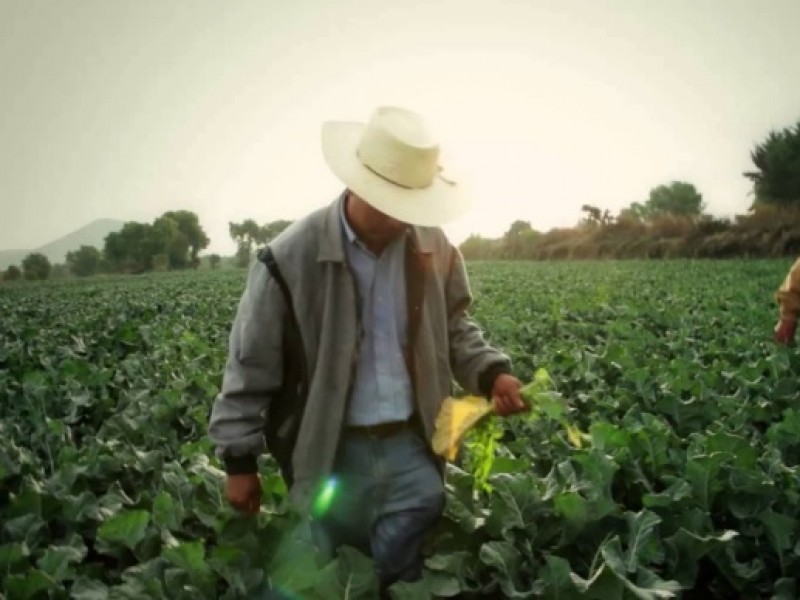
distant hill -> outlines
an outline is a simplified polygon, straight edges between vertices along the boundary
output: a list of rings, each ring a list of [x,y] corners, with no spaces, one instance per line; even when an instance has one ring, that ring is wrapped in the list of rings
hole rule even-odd
[[[53,263],[64,263],[68,252],[76,250],[83,245],[94,246],[99,249],[103,249],[105,237],[110,233],[118,231],[123,227],[124,222],[112,219],[98,219],[83,227],[56,240],[37,248],[30,250],[0,250],[0,269],[5,269],[12,264],[19,265],[24,258],[32,252],[42,253]]]
[[[25,250],[0,250],[0,270],[5,270],[8,266],[13,265],[20,266],[22,261],[30,252]]]

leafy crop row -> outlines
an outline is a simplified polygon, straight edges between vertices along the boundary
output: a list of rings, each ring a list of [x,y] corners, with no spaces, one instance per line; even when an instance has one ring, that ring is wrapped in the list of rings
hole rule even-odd
[[[800,593],[800,377],[800,356],[769,341],[775,313],[772,291],[786,269],[785,261],[686,262],[471,264],[475,313],[491,341],[510,352],[522,380],[545,366],[557,388],[575,409],[570,417],[586,435],[579,449],[570,443],[562,423],[551,420],[503,419],[490,473],[480,473],[468,449],[448,468],[446,513],[430,541],[424,581],[394,586],[395,597],[628,598],[796,598]],[[291,514],[284,487],[269,457],[262,459],[264,506],[254,523],[231,512],[222,495],[223,474],[204,435],[210,403],[219,385],[230,323],[244,282],[240,273],[219,272],[58,284],[8,286],[0,291],[0,598],[109,598],[371,597],[376,585],[367,559],[350,550],[324,569],[316,570],[304,529]]]

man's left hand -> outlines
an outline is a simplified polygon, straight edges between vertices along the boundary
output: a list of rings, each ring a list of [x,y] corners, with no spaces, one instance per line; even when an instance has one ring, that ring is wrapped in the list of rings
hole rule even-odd
[[[522,399],[520,394],[521,382],[514,376],[507,374],[500,374],[495,378],[492,389],[492,398],[495,412],[500,416],[507,416],[529,410],[528,406]]]

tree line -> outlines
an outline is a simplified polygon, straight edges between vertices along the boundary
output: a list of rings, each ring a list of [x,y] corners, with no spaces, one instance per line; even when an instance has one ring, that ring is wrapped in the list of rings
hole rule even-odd
[[[580,211],[585,214],[574,227],[553,229],[547,232],[536,231],[528,221],[516,220],[500,239],[472,235],[459,246],[467,260],[525,259],[680,258],[777,257],[800,254],[800,120],[793,126],[771,132],[751,150],[750,157],[755,169],[741,174],[752,182],[752,202],[746,214],[728,218],[719,218],[706,214],[702,194],[689,182],[675,181],[652,188],[646,200],[634,202],[614,215],[610,210],[587,204]]]
[[[539,232],[528,221],[516,220],[501,238],[492,239],[473,234],[459,246],[467,260],[522,259],[641,258],[703,257],[711,258],[784,256],[800,254],[800,125],[799,121],[793,126],[771,132],[749,152],[754,169],[741,174],[752,182],[753,201],[747,214],[728,219],[707,215],[702,195],[691,182],[675,181],[652,188],[646,200],[633,202],[617,214],[587,203],[580,208],[583,216],[575,227]],[[165,212],[151,223],[128,222],[118,231],[107,235],[102,249],[84,245],[67,254],[65,265],[54,265],[42,254],[32,253],[23,260],[21,266],[10,266],[3,275],[3,280],[46,279],[56,273],[84,277],[100,273],[130,273],[199,268],[201,251],[208,247],[209,241],[195,213],[182,210]],[[251,218],[238,223],[229,221],[229,234],[237,248],[233,261],[236,267],[246,267],[255,249],[267,243],[290,225],[291,221],[279,220],[260,225]],[[213,253],[207,259],[210,268],[217,269],[223,258]]]
[[[197,269],[201,261],[199,253],[209,245],[209,239],[194,212],[182,211],[167,211],[151,223],[126,222],[120,230],[105,237],[102,249],[86,245],[68,253],[64,264],[53,264],[43,253],[32,253],[25,257],[20,266],[12,265],[2,274],[5,281],[27,280],[43,280],[55,276],[71,275],[78,277],[86,277],[102,273],[108,274],[121,273],[136,274],[153,271]],[[236,267],[245,267],[251,259],[255,249],[271,240],[287,227],[292,221],[281,220],[259,225],[252,219],[247,219],[240,223],[229,222],[230,237],[237,245],[237,250],[232,262]],[[223,258],[218,254],[212,254],[207,257],[208,267],[213,270],[220,266]]]
[[[56,274],[61,275],[69,274],[79,277],[85,277],[101,273],[140,273],[157,270],[173,270],[198,268],[200,252],[208,246],[210,241],[194,212],[181,210],[165,212],[151,223],[126,222],[121,229],[105,236],[103,249],[85,244],[67,253],[65,263],[53,265],[43,253],[32,253],[24,258],[20,267],[10,266],[4,274],[4,280],[44,280]]]

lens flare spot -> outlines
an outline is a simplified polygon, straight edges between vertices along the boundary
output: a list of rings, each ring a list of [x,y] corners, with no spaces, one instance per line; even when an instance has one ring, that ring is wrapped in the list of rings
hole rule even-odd
[[[316,498],[313,505],[314,516],[319,517],[327,513],[331,506],[336,495],[338,487],[338,480],[332,476],[325,483]]]

